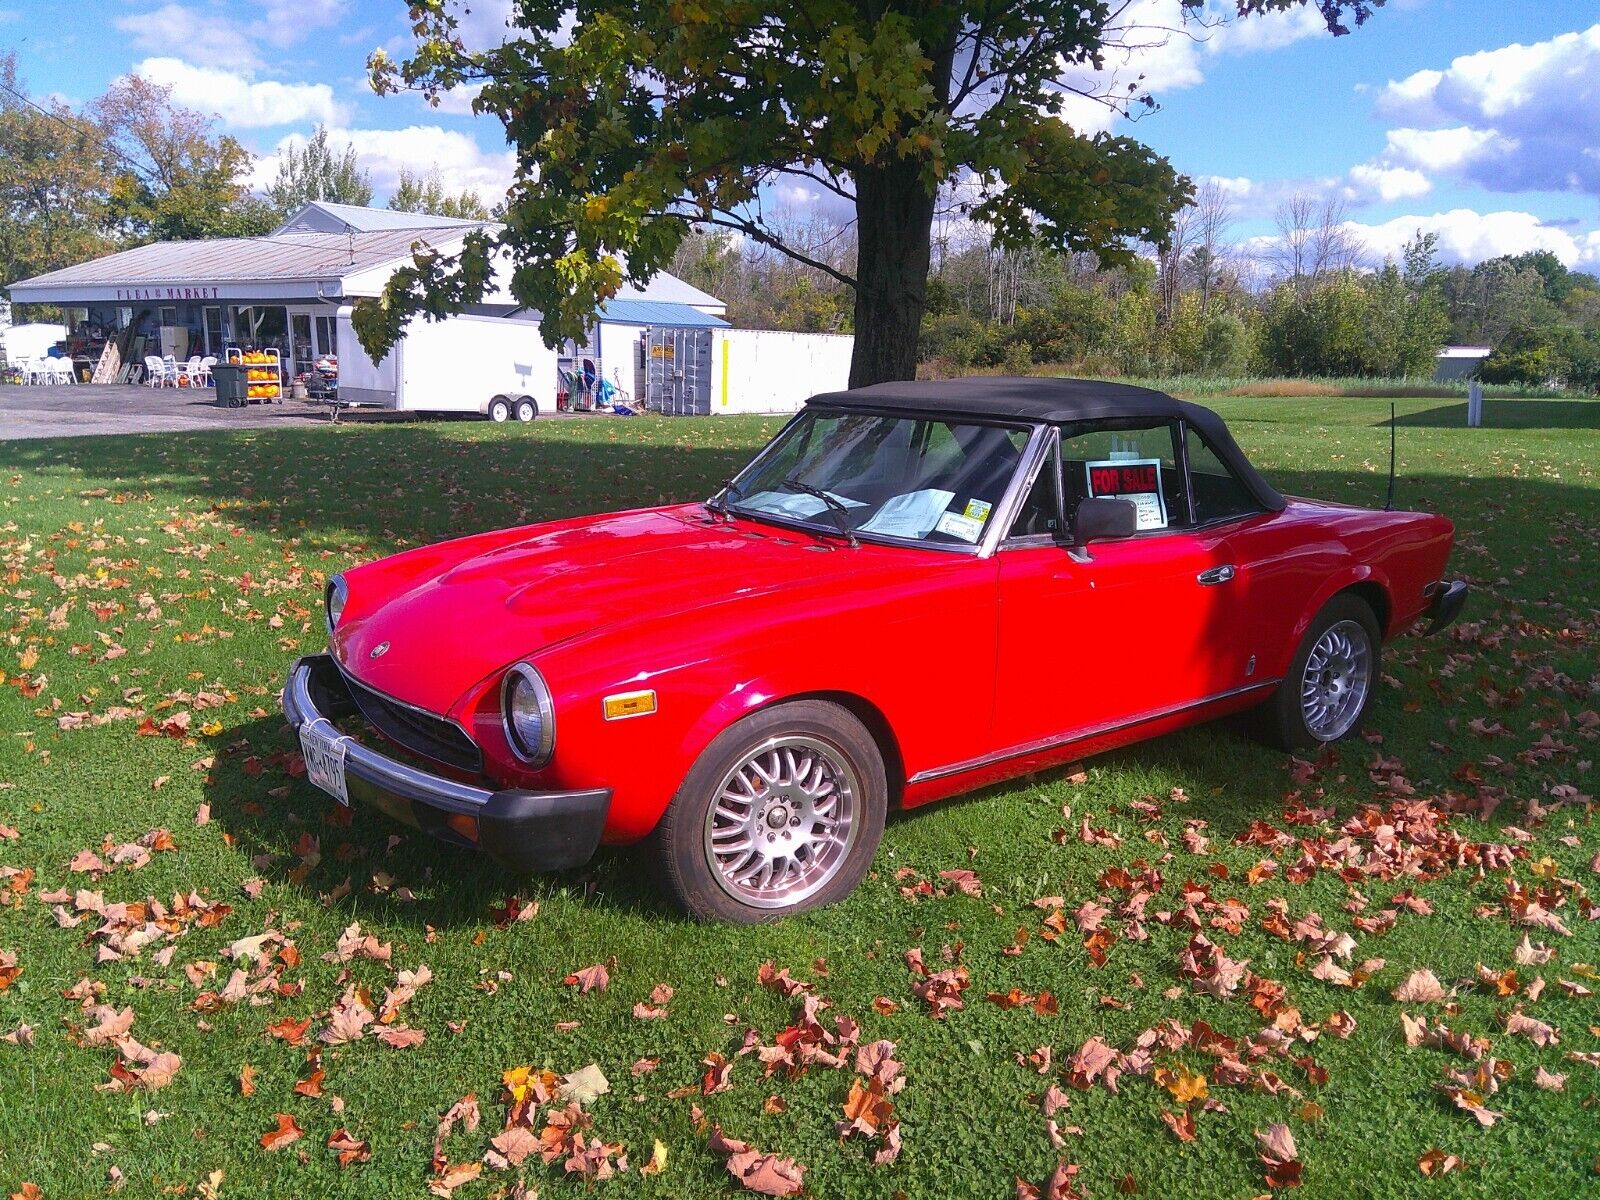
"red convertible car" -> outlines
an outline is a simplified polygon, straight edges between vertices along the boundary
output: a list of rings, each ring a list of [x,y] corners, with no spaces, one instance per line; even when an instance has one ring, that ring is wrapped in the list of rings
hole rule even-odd
[[[1148,389],[1095,381],[986,378],[889,384],[817,396],[711,501],[585,517],[470,536],[356,567],[327,587],[328,652],[295,663],[282,698],[313,784],[526,872],[585,863],[600,844],[654,839],[671,892],[699,917],[754,922],[844,897],[866,873],[892,806],[910,807],[1254,706],[1279,744],[1299,748],[1341,739],[1359,726],[1378,677],[1381,644],[1427,616],[1436,630],[1460,613],[1467,585],[1442,579],[1454,532],[1447,518],[1283,497],[1254,470],[1214,412]]]

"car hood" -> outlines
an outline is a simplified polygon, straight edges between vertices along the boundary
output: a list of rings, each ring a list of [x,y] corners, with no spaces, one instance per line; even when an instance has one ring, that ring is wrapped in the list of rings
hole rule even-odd
[[[572,638],[615,623],[667,615],[814,579],[825,561],[832,579],[842,570],[857,572],[880,556],[921,552],[865,545],[847,554],[818,552],[838,547],[807,534],[741,520],[713,522],[699,505],[625,512],[548,526],[535,526],[429,547],[375,562],[345,573],[351,599],[333,641],[334,654],[353,676],[386,694],[436,712],[446,712],[476,684],[515,661]]]

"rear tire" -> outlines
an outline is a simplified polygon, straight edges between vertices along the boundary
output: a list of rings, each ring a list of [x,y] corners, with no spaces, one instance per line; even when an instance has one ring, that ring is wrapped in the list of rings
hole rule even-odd
[[[667,885],[678,904],[696,919],[748,923],[766,922],[837,901],[850,893],[865,876],[882,835],[887,807],[887,784],[882,758],[868,730],[849,711],[822,701],[796,701],[764,709],[737,722],[713,740],[691,768],[654,833]]]
[[[524,423],[530,423],[535,420],[538,414],[537,404],[530,397],[522,397],[516,402],[515,414],[518,421]]]
[[[1290,752],[1312,749],[1338,741],[1359,730],[1369,708],[1381,671],[1381,635],[1376,617],[1364,601],[1350,593],[1334,596],[1311,622],[1290,665],[1290,669],[1261,712],[1264,736],[1272,744]]]
[[[495,397],[490,403],[487,410],[487,418],[494,423],[505,423],[511,416],[511,406],[504,397]]]

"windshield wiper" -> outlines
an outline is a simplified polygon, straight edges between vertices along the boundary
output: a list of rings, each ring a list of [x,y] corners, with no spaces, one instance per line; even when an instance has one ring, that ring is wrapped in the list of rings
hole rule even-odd
[[[728,519],[728,508],[730,498],[736,496],[741,497],[745,494],[736,484],[732,477],[723,481],[717,493],[705,502],[705,507],[714,514],[721,516],[724,520]]]
[[[782,479],[782,485],[815,497],[823,501],[834,518],[840,533],[853,548],[859,546],[858,539],[849,524],[849,509],[833,495],[818,487],[792,477]]]

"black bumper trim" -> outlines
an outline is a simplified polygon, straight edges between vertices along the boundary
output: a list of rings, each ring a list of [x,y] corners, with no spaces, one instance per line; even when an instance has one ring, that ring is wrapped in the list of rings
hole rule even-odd
[[[1464,580],[1442,581],[1432,585],[1429,606],[1425,614],[1430,621],[1425,633],[1429,635],[1436,634],[1451,625],[1461,615],[1470,589]]]
[[[528,873],[570,868],[588,862],[599,845],[612,794],[607,788],[567,791],[494,790],[427,772],[390,757],[351,738],[346,741],[346,781],[352,800],[371,805],[403,822],[457,845],[474,845],[510,870]],[[302,657],[292,666],[281,703],[287,723],[297,734],[303,726],[321,721],[338,734],[334,719],[356,713],[355,700],[332,658],[325,654]],[[474,844],[446,823],[451,813],[477,818],[478,840]]]

